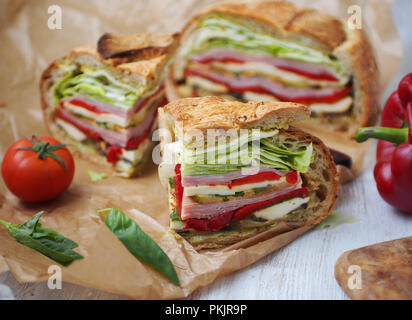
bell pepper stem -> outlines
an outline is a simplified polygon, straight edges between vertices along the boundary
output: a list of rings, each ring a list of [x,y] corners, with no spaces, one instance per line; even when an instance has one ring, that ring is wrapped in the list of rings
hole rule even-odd
[[[398,144],[408,141],[408,133],[409,129],[407,128],[399,129],[395,128],[383,127],[366,127],[358,129],[358,130],[354,137],[357,142],[363,142],[370,138],[374,138],[391,142]]]

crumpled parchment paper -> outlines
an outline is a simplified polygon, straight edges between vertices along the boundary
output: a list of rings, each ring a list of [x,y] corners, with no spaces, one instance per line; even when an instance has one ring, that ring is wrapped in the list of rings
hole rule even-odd
[[[41,205],[33,205],[22,203],[8,191],[0,179],[0,218],[15,223],[22,223],[42,209],[48,211],[41,218],[41,224],[57,231],[80,244],[76,251],[84,256],[83,260],[76,261],[66,268],[62,268],[64,281],[142,299],[160,299],[185,297],[198,288],[208,285],[217,278],[245,267],[284,246],[308,230],[308,227],[292,230],[283,224],[256,237],[222,250],[197,253],[188,243],[181,239],[177,240],[167,231],[169,217],[166,192],[158,182],[156,165],[148,164],[142,177],[130,180],[109,175],[108,179],[93,184],[87,174],[88,169],[101,172],[108,171],[76,157],[76,173],[73,183],[66,193],[57,199]],[[101,33],[177,32],[194,12],[215,1],[196,0],[133,0],[116,1],[80,0],[64,1],[60,0],[44,1],[5,0],[0,3],[0,122],[1,127],[0,144],[0,160],[12,142],[26,136],[47,134],[42,118],[38,88],[38,80],[43,69],[53,60],[64,55],[74,46],[96,42]],[[363,23],[375,48],[382,77],[382,84],[386,83],[397,68],[401,55],[400,42],[389,13],[389,1],[319,1],[295,1],[301,6],[315,7],[344,18],[348,17],[347,9],[350,4],[357,3],[362,7]],[[108,207],[117,207],[133,219],[163,248],[175,265],[181,284],[180,288],[175,286],[160,274],[133,257],[107,228],[97,214],[97,210]],[[49,277],[48,267],[56,263],[35,251],[16,242],[4,228],[0,228],[0,254],[5,258],[0,260],[0,272],[8,267],[19,282],[32,282],[45,280]],[[62,29],[50,30],[48,26],[48,7],[57,4],[62,10]]]

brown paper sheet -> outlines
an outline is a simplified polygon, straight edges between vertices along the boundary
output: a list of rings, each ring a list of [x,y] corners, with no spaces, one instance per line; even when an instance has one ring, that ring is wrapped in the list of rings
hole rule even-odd
[[[0,256],[0,273],[5,272],[9,270],[8,266],[4,258]]]
[[[46,226],[52,228],[79,243],[77,251],[86,257],[63,269],[63,281],[144,299],[185,297],[198,288],[205,286],[222,276],[245,267],[287,244],[308,230],[304,228],[292,230],[284,224],[257,237],[219,251],[196,252],[184,239],[177,240],[167,232],[168,218],[167,197],[158,180],[156,167],[148,164],[142,177],[130,180],[110,176],[105,180],[93,184],[86,173],[88,169],[103,172],[107,170],[76,158],[76,172],[73,184],[64,195],[48,203],[40,205],[30,205],[22,203],[11,194],[0,179],[0,218],[15,223],[21,223],[40,210],[47,210],[41,221]],[[66,54],[72,47],[87,43],[94,43],[102,33],[175,32],[180,29],[192,13],[215,1],[168,0],[112,1],[84,0],[62,1],[39,1],[10,0],[0,2],[0,91],[0,123],[2,130],[0,137],[0,160],[12,141],[33,134],[47,134],[41,116],[38,88],[39,75],[49,62]],[[157,272],[135,259],[104,225],[96,212],[105,207],[117,207],[133,219],[164,249],[175,265],[181,284],[180,288],[173,285]],[[401,54],[399,39],[390,16],[389,1],[358,1],[364,13],[364,23],[369,25],[371,41],[375,45],[384,85],[396,70]],[[55,263],[42,255],[15,242],[4,228],[0,228],[0,253],[17,280],[21,282],[43,281],[48,278],[48,267]],[[299,1],[299,5],[306,5],[319,8],[342,17],[347,15],[348,1]],[[48,30],[48,6],[58,4],[63,12],[62,30]]]

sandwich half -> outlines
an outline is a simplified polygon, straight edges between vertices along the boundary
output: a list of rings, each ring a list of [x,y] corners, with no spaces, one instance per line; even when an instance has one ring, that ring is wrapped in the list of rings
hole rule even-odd
[[[329,151],[319,139],[287,124],[307,119],[310,114],[309,107],[301,104],[281,102],[253,102],[243,103],[224,99],[220,97],[204,97],[202,98],[184,98],[171,102],[159,110],[162,162],[159,167],[159,175],[162,182],[168,185],[170,213],[170,228],[190,242],[197,250],[223,247],[253,236],[274,227],[283,222],[292,228],[317,224],[331,213],[337,196],[338,177],[335,165]]]
[[[157,109],[166,103],[164,84],[165,70],[173,50],[175,37],[171,35],[142,34],[125,36],[106,34],[99,39],[97,46],[82,46],[74,49],[66,56],[51,63],[43,73],[40,82],[41,101],[46,124],[53,135],[76,150],[83,157],[102,165],[112,167],[117,175],[127,177],[139,175],[152,147],[151,134],[157,124]]]
[[[266,1],[249,3],[236,2],[216,4],[193,17],[182,31],[177,54],[166,83],[167,93],[169,100],[185,97],[204,96],[214,95],[243,102],[250,101],[287,101],[310,105],[312,115],[310,119],[304,121],[308,126],[352,134],[361,126],[370,125],[376,123],[378,108],[379,81],[376,64],[370,45],[361,30],[352,30],[347,27],[346,22],[312,9],[300,9],[288,2]]]

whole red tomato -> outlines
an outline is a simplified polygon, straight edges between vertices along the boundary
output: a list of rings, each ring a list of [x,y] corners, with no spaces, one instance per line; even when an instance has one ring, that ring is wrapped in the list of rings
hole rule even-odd
[[[17,141],[9,147],[4,157],[2,164],[2,175],[5,182],[10,191],[22,200],[29,202],[41,202],[53,199],[65,191],[72,182],[75,168],[73,158],[68,149],[57,140],[47,137],[42,137],[38,138],[33,135],[32,139],[22,139]]]

